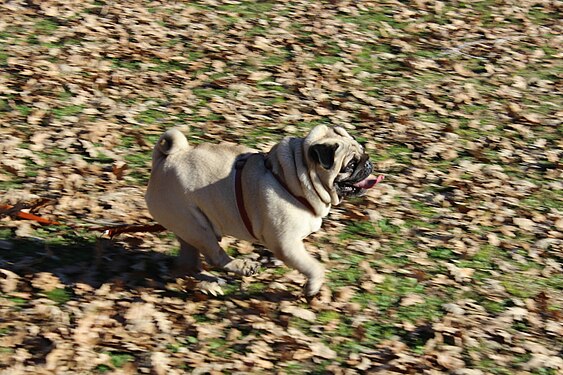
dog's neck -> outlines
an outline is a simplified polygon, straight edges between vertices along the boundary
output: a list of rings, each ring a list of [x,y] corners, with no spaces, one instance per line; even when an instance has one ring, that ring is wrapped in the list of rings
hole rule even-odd
[[[265,155],[265,165],[272,173],[284,188],[295,197],[299,197],[303,200],[307,202],[311,212],[316,216],[323,217],[327,215],[331,206],[331,201],[330,196],[324,197],[326,194],[324,187],[319,189],[311,179],[308,168],[305,164],[306,157],[303,151],[303,139],[299,138],[288,138],[284,139]],[[305,163],[298,163],[297,160],[303,160]],[[282,158],[284,162],[279,162]],[[299,184],[298,187],[293,185]],[[295,155],[299,156],[297,159]]]

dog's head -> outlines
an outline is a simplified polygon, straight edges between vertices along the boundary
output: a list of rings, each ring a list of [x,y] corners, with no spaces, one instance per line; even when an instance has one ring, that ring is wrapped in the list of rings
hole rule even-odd
[[[304,150],[312,179],[317,186],[321,185],[329,195],[332,204],[338,204],[345,198],[349,197],[360,196],[383,179],[383,176],[376,177],[371,175],[373,166],[361,145],[341,127],[330,128],[322,124],[313,129],[305,139]]]

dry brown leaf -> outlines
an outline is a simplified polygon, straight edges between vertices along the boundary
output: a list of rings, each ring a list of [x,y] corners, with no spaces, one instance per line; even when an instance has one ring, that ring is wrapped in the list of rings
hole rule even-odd
[[[437,354],[437,358],[436,359],[438,363],[439,364],[445,368],[449,370],[452,370],[461,369],[465,367],[465,362],[461,359],[455,356],[448,352],[441,352]]]
[[[249,80],[254,81],[261,81],[271,76],[272,74],[271,72],[265,71],[255,71],[257,72],[252,72],[248,77]]]
[[[127,321],[127,327],[130,331],[134,332],[150,334],[154,334],[156,331],[156,327],[153,318],[156,311],[154,305],[151,303],[136,302],[131,304],[124,316]]]
[[[400,305],[403,306],[410,306],[423,303],[425,302],[425,299],[419,294],[414,293],[406,295],[402,299],[401,297]]]
[[[314,322],[316,319],[316,315],[313,311],[298,307],[293,305],[287,304],[283,305],[282,304],[281,310],[282,312],[287,313],[299,318],[303,319],[307,321]]]
[[[475,269],[471,268],[460,268],[451,263],[447,263],[446,266],[450,273],[454,278],[457,282],[466,282],[470,281],[475,271]]]
[[[455,63],[453,66],[454,70],[460,75],[464,77],[471,77],[475,75],[473,72],[465,68],[463,64],[461,63]]]
[[[59,278],[51,273],[47,272],[41,272],[36,274],[32,281],[32,285],[36,288],[46,292],[56,289],[64,288],[64,285]]]
[[[535,228],[535,224],[532,220],[525,218],[513,218],[513,220],[514,224],[518,226],[519,228],[524,230],[527,231],[533,231]]]
[[[20,278],[20,276],[13,272],[5,269],[0,269],[0,290],[4,293],[10,293],[16,291]]]
[[[170,360],[168,354],[161,352],[153,352],[151,355],[151,363],[153,371],[158,375],[171,375],[178,374],[179,372],[171,368]]]
[[[320,342],[313,342],[315,343],[310,343],[309,346],[311,348],[313,355],[319,357],[327,359],[332,359],[336,358],[337,354],[336,352],[324,344]]]

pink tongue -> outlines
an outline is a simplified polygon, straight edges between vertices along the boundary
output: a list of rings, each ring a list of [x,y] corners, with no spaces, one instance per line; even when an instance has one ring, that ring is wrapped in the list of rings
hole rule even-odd
[[[356,187],[363,189],[367,189],[371,188],[380,182],[384,179],[384,175],[380,175],[376,177],[372,175],[370,175],[365,179],[353,185]]]

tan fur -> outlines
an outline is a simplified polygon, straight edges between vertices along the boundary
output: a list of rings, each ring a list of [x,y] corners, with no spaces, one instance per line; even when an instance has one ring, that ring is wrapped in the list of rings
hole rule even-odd
[[[317,126],[304,138],[285,138],[267,154],[250,154],[242,172],[242,182],[245,206],[256,237],[252,238],[241,219],[235,198],[234,163],[241,154],[256,152],[246,147],[227,143],[213,144],[189,145],[184,135],[174,128],[163,134],[153,151],[153,168],[146,196],[146,201],[150,212],[159,223],[176,234],[180,241],[181,247],[179,262],[185,272],[196,276],[201,273],[200,252],[214,266],[243,275],[254,274],[258,269],[258,263],[250,261],[230,258],[219,245],[218,240],[221,236],[230,235],[240,239],[262,243],[289,266],[298,270],[308,278],[305,293],[312,296],[319,291],[324,279],[324,267],[306,251],[302,239],[321,227],[322,217],[327,215],[331,205],[341,202],[334,190],[334,181],[343,165],[354,155],[360,155],[364,152],[360,145],[342,129]],[[308,148],[320,142],[337,143],[339,146],[335,155],[333,168],[327,171],[308,157]],[[271,172],[276,173],[293,194],[304,197],[314,209],[312,213],[281,185]],[[266,163],[271,164],[271,170],[266,167]]]

